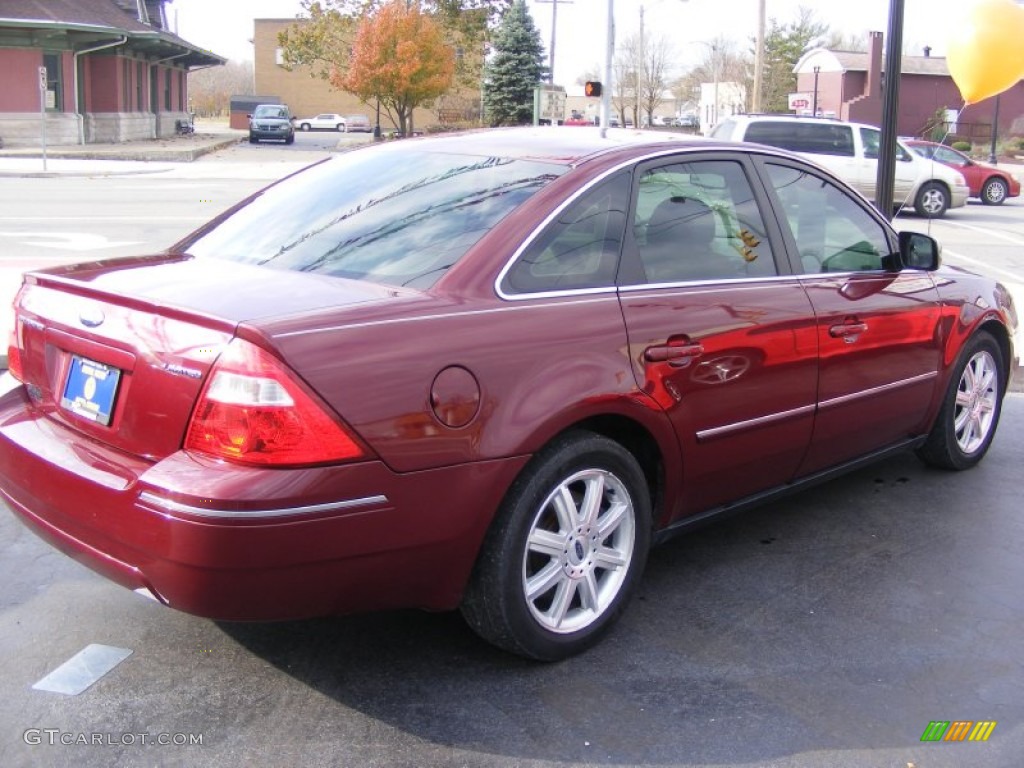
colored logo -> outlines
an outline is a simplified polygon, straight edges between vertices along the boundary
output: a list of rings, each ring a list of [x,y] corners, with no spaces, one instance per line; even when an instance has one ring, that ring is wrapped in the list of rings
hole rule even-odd
[[[987,741],[991,735],[997,723],[996,721],[931,721],[926,728],[920,740],[926,742],[946,741],[950,742],[977,741]]]

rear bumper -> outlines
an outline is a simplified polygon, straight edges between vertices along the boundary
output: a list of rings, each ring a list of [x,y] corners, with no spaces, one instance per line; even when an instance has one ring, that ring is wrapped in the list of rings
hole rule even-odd
[[[487,462],[398,475],[378,461],[338,467],[266,470],[201,460],[180,452],[154,463],[120,453],[79,435],[33,410],[20,387],[0,398],[0,494],[20,519],[43,539],[96,571],[129,589],[146,591],[165,604],[196,615],[225,620],[277,620],[392,608],[450,609],[457,606],[483,536],[503,493],[527,459]]]

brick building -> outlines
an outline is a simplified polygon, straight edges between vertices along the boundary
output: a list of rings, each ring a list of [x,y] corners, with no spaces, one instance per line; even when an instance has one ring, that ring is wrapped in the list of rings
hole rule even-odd
[[[0,0],[0,137],[6,146],[40,146],[45,125],[47,143],[101,143],[153,138],[174,134],[178,121],[188,117],[187,72],[194,67],[224,64],[225,59],[191,44],[168,31],[164,0]]]
[[[303,20],[289,19],[256,19],[254,33],[254,69],[255,89],[258,94],[276,94],[299,118],[324,112],[343,114],[359,113],[368,115],[372,124],[376,119],[376,104],[362,102],[355,95],[336,89],[306,66],[285,69],[278,39],[278,34]],[[468,93],[446,95],[430,108],[417,108],[414,113],[414,125],[417,130],[428,130],[443,124],[470,126],[479,124],[479,91]],[[382,108],[380,115],[380,127],[386,132],[397,128]]]
[[[846,120],[880,125],[883,111],[883,83],[884,75],[883,36],[881,32],[871,32],[869,38],[869,50],[865,52],[834,51],[822,48],[811,50],[802,57],[795,67],[800,94],[816,102],[820,113]],[[953,134],[979,143],[990,139],[995,115],[995,97],[963,108],[963,99],[949,72],[945,58],[929,56],[927,49],[924,56],[902,56],[897,131],[898,135],[921,136],[941,112],[947,119],[947,126]],[[1024,136],[1024,82],[1019,82],[999,96],[998,137]]]

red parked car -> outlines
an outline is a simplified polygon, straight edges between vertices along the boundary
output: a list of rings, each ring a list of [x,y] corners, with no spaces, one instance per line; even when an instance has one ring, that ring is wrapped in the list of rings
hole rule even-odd
[[[996,166],[976,161],[959,151],[938,143],[921,140],[906,140],[907,145],[920,155],[955,169],[963,175],[969,187],[969,197],[980,198],[985,205],[1001,205],[1006,198],[1020,196],[1021,184],[1013,174]]]
[[[271,620],[390,608],[460,609],[476,632],[505,649],[537,659],[558,659],[588,647],[614,622],[637,587],[651,545],[724,511],[751,506],[907,448],[939,468],[966,469],[981,460],[994,437],[1009,373],[1015,317],[1008,292],[992,280],[939,267],[938,245],[925,234],[897,233],[865,200],[829,173],[781,150],[660,134],[601,137],[595,128],[500,130],[368,146],[310,167],[240,203],[163,254],[48,269],[27,275],[16,301],[16,336],[8,354],[13,380],[0,397],[0,489],[12,512],[44,539],[119,583],[179,610],[224,620]]]

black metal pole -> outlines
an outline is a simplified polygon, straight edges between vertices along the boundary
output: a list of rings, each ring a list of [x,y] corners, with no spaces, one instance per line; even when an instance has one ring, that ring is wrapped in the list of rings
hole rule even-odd
[[[820,66],[816,66],[813,68],[814,76],[814,84],[812,108],[812,116],[818,116],[818,86]]]
[[[884,72],[885,82],[883,93],[884,103],[883,108],[875,199],[878,210],[888,219],[893,217],[895,168],[897,144],[897,128],[901,67],[904,0],[890,0],[890,13]]]
[[[997,152],[998,126],[999,116],[1000,96],[996,95],[993,120],[990,152],[988,160],[993,164],[997,164]]]

